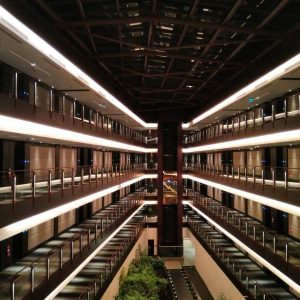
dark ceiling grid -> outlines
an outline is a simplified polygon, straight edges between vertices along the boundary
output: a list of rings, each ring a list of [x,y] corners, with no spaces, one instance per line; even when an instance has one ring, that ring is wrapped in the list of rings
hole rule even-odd
[[[224,25],[229,22],[229,21],[244,2],[244,0],[239,0],[235,2],[235,3],[227,14],[222,23]],[[214,43],[222,32],[223,32],[221,29],[217,29],[215,33],[213,35],[208,43],[208,44],[200,54],[200,58],[203,58],[208,52],[211,48],[212,43]],[[193,96],[194,95],[200,91],[200,87],[205,85],[209,80],[209,77],[207,80],[202,83],[198,89],[194,90],[194,92],[188,100],[190,100]],[[201,61],[197,60],[191,69],[191,71],[195,71],[198,67]],[[224,63],[221,63],[216,69],[213,73],[217,72],[217,70],[224,67]],[[182,80],[181,86],[183,86],[186,82],[186,80]]]
[[[90,42],[92,48],[92,52],[90,49],[82,39],[78,32],[75,32],[65,27],[64,30],[81,48],[86,53],[91,57],[92,53],[97,54],[97,48],[95,45],[90,29],[89,25],[84,26]],[[57,24],[62,24],[64,19],[62,16],[59,16],[60,11],[53,9],[49,4],[50,1],[38,0],[33,0],[43,11],[47,13],[52,20]],[[76,0],[76,5],[73,0],[72,2],[66,1],[53,1],[56,6],[64,5],[70,9],[66,9],[66,10],[73,18],[74,14],[74,10],[70,8],[70,3],[72,7],[75,4],[79,10],[81,19],[86,19],[84,9],[81,0]],[[124,87],[123,83],[110,71],[110,69],[105,66],[102,62],[98,61],[99,66],[107,72],[111,77],[116,82],[122,87]],[[126,92],[131,95],[132,95],[130,90],[126,89]]]
[[[282,46],[289,36],[299,31],[299,25],[295,25],[295,21],[298,17],[299,0],[127,0],[28,0],[26,6],[38,7],[42,18],[45,13],[50,26],[54,23],[53,29],[61,31],[74,45],[74,51],[80,47],[87,61],[99,64],[99,75],[105,70],[113,82],[117,82],[123,92],[124,98],[119,100],[133,104],[137,113],[168,110],[175,108],[189,108],[195,112],[204,106],[207,101],[215,100],[224,92],[226,84],[236,85],[237,79],[242,78],[258,59],[270,60],[267,55],[271,50]],[[14,0],[23,4],[23,0]],[[111,85],[117,89],[116,84]]]
[[[275,17],[284,7],[288,4],[289,0],[281,0],[283,1],[279,1],[276,7],[268,13],[259,25],[257,25],[256,29],[260,29],[263,27]],[[241,43],[238,46],[231,54],[227,59],[228,60],[232,59],[235,56],[245,47],[248,41],[255,37],[255,30],[253,33],[249,34],[245,40]],[[231,81],[235,78],[241,73],[245,71],[243,69],[236,72],[228,79],[222,84],[218,87],[216,89],[214,92],[216,92],[224,87],[224,85]],[[195,89],[195,93],[191,98],[195,97],[201,90],[205,84],[202,84],[196,91]],[[216,71],[212,73],[209,79],[209,80],[213,78],[219,71],[220,70],[216,70]],[[280,40],[281,41],[283,40],[282,39],[275,39],[276,46]],[[271,48],[273,44],[273,43],[264,51],[267,53],[269,47]],[[253,63],[255,59],[254,57],[252,63]],[[257,53],[257,57],[258,55],[260,53]]]

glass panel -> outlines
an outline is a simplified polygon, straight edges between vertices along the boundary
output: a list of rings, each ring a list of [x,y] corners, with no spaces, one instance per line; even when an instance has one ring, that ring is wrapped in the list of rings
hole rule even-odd
[[[6,94],[7,95],[11,97],[13,97],[14,93],[14,70],[10,67],[3,63],[0,63],[0,93]]]
[[[47,87],[39,83],[37,83],[36,88],[37,86],[36,95],[36,105],[42,107],[43,107],[49,110],[50,108],[50,89]]]
[[[22,73],[18,73],[17,80],[17,98],[21,100],[28,101],[29,101],[30,87],[30,81],[28,76]]]

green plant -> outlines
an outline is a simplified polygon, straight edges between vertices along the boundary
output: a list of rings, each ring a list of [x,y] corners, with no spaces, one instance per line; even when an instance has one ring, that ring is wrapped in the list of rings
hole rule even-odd
[[[126,276],[122,278],[122,282],[120,287],[119,294],[116,298],[116,300],[159,300],[159,292],[166,287],[168,283],[167,280],[158,276],[155,271],[155,268],[163,266],[163,262],[160,260],[147,255],[145,252],[140,252],[136,259],[133,260],[130,265]]]

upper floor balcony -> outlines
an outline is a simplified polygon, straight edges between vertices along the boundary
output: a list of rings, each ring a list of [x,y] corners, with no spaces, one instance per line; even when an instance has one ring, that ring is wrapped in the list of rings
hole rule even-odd
[[[274,168],[263,166],[251,166],[207,164],[186,164],[185,170],[196,177],[201,178],[204,184],[210,185],[216,188],[230,192],[251,200],[258,201],[262,203],[284,211],[297,214],[300,212],[293,211],[293,207],[299,207],[300,177],[300,168]],[[264,199],[259,200],[259,196],[263,196]],[[291,208],[286,204],[292,204]],[[253,199],[248,198],[253,196]]]
[[[184,137],[183,144],[190,146],[203,145],[220,142],[269,134],[277,132],[298,129],[300,128],[300,94],[294,94],[285,98],[274,99],[273,101],[260,105],[246,111],[239,112],[229,119],[219,121],[195,132],[188,134]]]
[[[48,169],[13,171],[1,172],[0,203],[1,208],[0,229],[0,236],[1,240],[13,235],[21,231],[41,223],[49,219],[93,201],[144,179],[152,175],[145,175],[143,164],[133,164],[121,165],[90,166],[86,166],[74,168]],[[15,226],[10,226],[10,224],[15,224]]]
[[[78,112],[78,104],[76,107],[75,101],[73,102],[64,98],[57,108],[55,108],[54,102],[46,100],[44,104],[43,102],[26,101],[22,99],[9,97],[8,95],[0,94],[1,115],[37,123],[41,124],[73,131],[107,139],[139,146],[146,146],[147,139],[145,134],[127,127],[120,123],[98,112],[88,108],[84,109],[84,105],[79,106],[80,112]]]

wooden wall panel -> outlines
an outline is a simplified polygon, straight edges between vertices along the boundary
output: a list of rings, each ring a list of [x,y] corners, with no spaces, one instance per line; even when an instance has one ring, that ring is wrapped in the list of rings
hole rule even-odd
[[[28,232],[28,250],[30,250],[37,246],[43,242],[53,237],[54,231],[54,223],[53,219],[51,219],[34,227],[29,229]]]
[[[70,227],[76,223],[76,210],[72,210],[70,211],[65,213],[59,216],[58,217],[58,232],[61,232]]]

